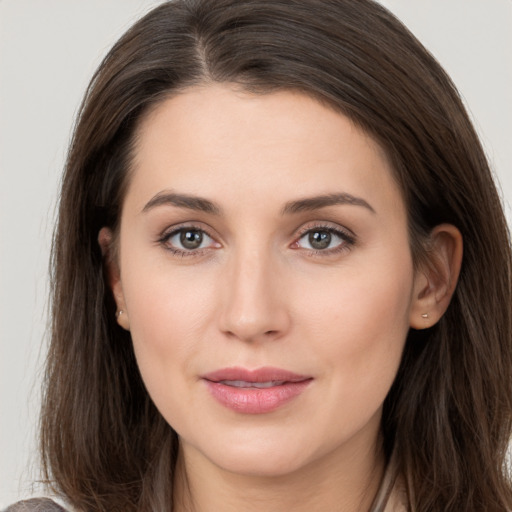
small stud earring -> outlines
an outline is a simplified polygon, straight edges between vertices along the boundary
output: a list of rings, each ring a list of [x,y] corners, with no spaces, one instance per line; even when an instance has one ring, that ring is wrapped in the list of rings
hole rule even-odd
[[[116,318],[118,318],[123,314],[123,310],[119,310],[116,314]]]
[[[427,314],[429,313],[424,313],[420,316],[422,316],[422,318],[427,319],[429,315]]]

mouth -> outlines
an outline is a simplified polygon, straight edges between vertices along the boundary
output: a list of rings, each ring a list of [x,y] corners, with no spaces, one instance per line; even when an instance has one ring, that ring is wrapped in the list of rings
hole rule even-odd
[[[264,389],[283,385],[287,381],[277,381],[257,382],[253,382],[238,380],[223,380],[218,383],[228,386],[239,388],[251,388]]]
[[[239,413],[252,414],[260,414],[272,412],[288,403],[303,393],[313,380],[312,376],[300,375],[286,370],[269,367],[265,367],[254,370],[250,370],[243,368],[234,367],[221,369],[207,374],[202,377],[210,393],[216,401],[225,407]]]

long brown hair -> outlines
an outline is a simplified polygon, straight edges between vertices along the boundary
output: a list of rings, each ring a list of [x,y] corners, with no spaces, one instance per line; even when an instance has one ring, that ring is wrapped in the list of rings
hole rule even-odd
[[[177,0],[160,5],[133,26],[110,51],[93,78],[81,108],[65,170],[52,262],[52,332],[42,418],[42,452],[46,479],[77,509],[101,511],[172,510],[172,477],[177,451],[178,438],[156,409],[144,387],[136,365],[129,334],[116,326],[113,301],[104,279],[102,256],[97,242],[98,230],[105,225],[116,230],[129,174],[135,132],[142,115],[170,95],[196,83],[229,82],[261,94],[281,89],[301,90],[345,114],[379,142],[390,158],[408,210],[411,248],[415,261],[421,261],[425,240],[433,227],[445,222],[455,225],[464,236],[464,257],[459,283],[448,311],[437,325],[425,331],[410,331],[397,377],[384,405],[382,428],[386,454],[395,453],[413,511],[464,512],[512,510],[512,494],[505,459],[511,428],[512,397],[511,250],[506,222],[484,153],[455,87],[436,61],[396,18],[372,0]]]

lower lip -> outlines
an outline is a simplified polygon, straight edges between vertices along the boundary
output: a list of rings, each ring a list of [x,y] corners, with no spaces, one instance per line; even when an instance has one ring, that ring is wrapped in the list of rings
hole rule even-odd
[[[252,414],[261,414],[271,412],[279,408],[292,400],[303,392],[311,382],[311,378],[300,382],[289,382],[268,388],[245,388],[229,386],[222,383],[205,380],[208,389],[215,399],[224,406],[239,413]]]

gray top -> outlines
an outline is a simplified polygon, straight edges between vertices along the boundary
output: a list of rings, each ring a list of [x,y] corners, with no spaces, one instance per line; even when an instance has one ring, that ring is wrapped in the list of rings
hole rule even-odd
[[[66,512],[66,510],[62,507],[50,499],[44,498],[38,498],[22,501],[10,506],[1,512]]]

